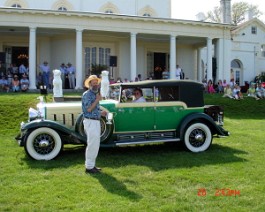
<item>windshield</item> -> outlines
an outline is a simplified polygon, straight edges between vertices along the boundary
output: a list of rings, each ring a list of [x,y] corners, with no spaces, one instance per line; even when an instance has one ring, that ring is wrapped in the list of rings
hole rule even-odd
[[[125,103],[132,102],[135,100],[135,89],[139,87],[131,86],[133,87],[128,86],[115,85],[111,85],[110,87],[110,91],[109,98],[115,100]],[[144,97],[146,101],[151,102],[155,100],[153,100],[154,96],[153,91],[153,87],[144,87],[146,88],[141,88],[143,97]],[[156,99],[158,96],[158,92],[156,92]]]
[[[119,101],[120,99],[120,85],[115,85],[117,86],[110,86],[109,93],[109,98],[115,100]]]

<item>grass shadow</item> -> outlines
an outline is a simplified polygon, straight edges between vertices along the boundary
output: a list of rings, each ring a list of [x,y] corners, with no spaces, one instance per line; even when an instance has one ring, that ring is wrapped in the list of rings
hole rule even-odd
[[[127,198],[134,201],[139,201],[142,197],[142,196],[132,191],[128,190],[125,184],[118,180],[114,177],[110,175],[103,172],[101,174],[97,174],[91,175],[93,177],[97,179],[104,189],[110,193]]]
[[[179,168],[187,168],[217,164],[224,164],[238,162],[245,162],[246,160],[237,155],[248,154],[247,152],[218,144],[212,144],[209,150],[199,153],[192,153],[185,150],[180,143],[174,143],[166,144],[142,145],[111,148],[101,148],[97,160],[97,164],[102,167],[107,167],[116,168],[131,165],[145,166],[150,168],[155,171],[158,171],[162,169]],[[41,169],[48,169],[65,168],[84,163],[85,146],[72,146],[65,149],[56,159],[49,161],[39,161],[33,160],[26,156],[22,159],[26,164],[32,168]]]

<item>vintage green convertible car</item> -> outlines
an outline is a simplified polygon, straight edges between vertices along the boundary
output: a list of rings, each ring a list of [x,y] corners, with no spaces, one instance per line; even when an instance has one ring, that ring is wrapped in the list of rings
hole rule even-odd
[[[101,108],[109,112],[107,118],[101,117],[101,147],[108,147],[163,142],[183,142],[187,149],[193,152],[198,152],[205,151],[211,145],[213,136],[216,135],[221,137],[228,136],[229,132],[223,129],[223,123],[224,115],[222,107],[213,105],[209,106],[204,106],[204,89],[203,84],[194,81],[184,80],[149,80],[139,82],[111,84],[108,98],[100,101]],[[65,144],[86,144],[86,135],[83,128],[83,117],[81,111],[81,101],[45,103],[41,101],[37,106],[37,110],[30,108],[29,113],[29,119],[27,123],[21,123],[20,133],[16,138],[20,146],[24,146],[28,155],[34,159],[39,160],[50,160],[56,157],[60,152]],[[135,88],[141,88],[146,102],[137,103],[133,102]]]

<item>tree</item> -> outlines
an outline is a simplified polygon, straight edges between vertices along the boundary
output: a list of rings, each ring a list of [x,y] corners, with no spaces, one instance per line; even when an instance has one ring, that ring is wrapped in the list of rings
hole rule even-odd
[[[245,21],[245,13],[251,10],[253,17],[258,17],[263,14],[261,11],[260,12],[257,5],[253,5],[246,2],[237,2],[232,5],[231,18],[233,20],[231,20],[233,24],[237,25]],[[214,7],[213,11],[209,11],[207,12],[206,21],[215,22],[221,22],[221,10],[220,6],[216,6],[218,7]]]
[[[217,6],[215,7],[214,7],[213,11],[209,11],[207,12],[206,21],[215,22],[220,23],[221,21],[221,8]]]

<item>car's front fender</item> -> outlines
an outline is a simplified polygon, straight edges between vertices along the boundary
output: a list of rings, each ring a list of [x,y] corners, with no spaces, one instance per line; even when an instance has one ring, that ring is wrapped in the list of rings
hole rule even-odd
[[[25,139],[24,138],[28,133],[35,129],[43,127],[47,127],[55,130],[60,134],[62,135],[71,136],[85,143],[86,142],[86,138],[73,130],[70,129],[64,125],[54,121],[48,120],[35,120],[27,123],[26,123],[21,126],[22,138],[22,144],[21,144],[22,146]]]
[[[206,114],[202,113],[193,113],[195,114],[191,114],[186,117],[185,118],[180,125],[180,126],[177,130],[178,135],[182,141],[185,133],[185,130],[191,123],[198,122],[204,123],[211,129],[212,133],[212,134],[216,134],[222,136],[228,136],[229,134],[229,132],[224,130],[221,126],[217,125],[211,117]]]

